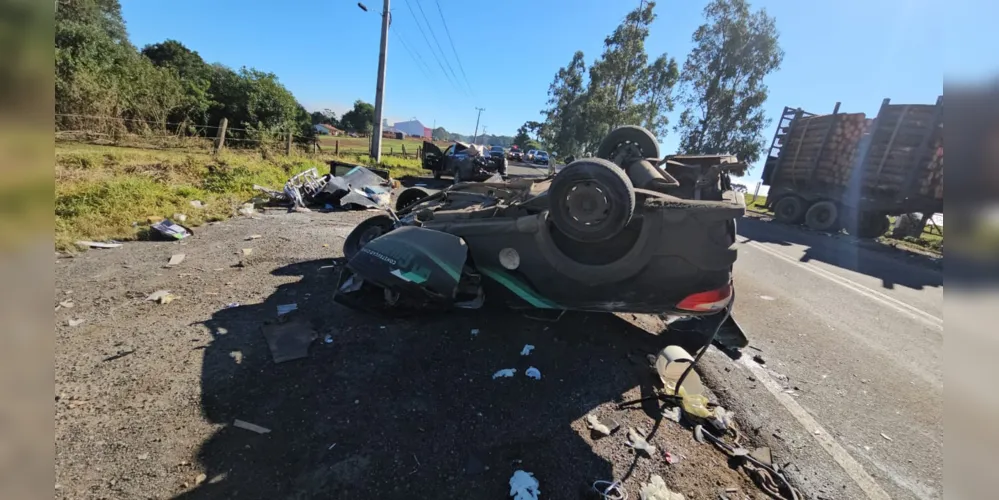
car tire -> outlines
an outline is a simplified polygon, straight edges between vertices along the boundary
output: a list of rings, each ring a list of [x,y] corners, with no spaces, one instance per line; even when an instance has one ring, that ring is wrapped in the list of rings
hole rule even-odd
[[[806,211],[804,219],[807,226],[813,230],[822,231],[828,231],[832,230],[836,227],[838,219],[838,208],[834,202],[830,201],[821,201],[814,204]]]
[[[353,258],[368,242],[390,231],[394,228],[394,221],[389,215],[377,215],[363,221],[356,226],[347,237],[344,242],[343,249],[344,256],[349,260]]]
[[[660,158],[660,153],[657,138],[648,130],[639,126],[627,125],[618,128],[610,132],[601,142],[596,153],[596,157],[611,161],[623,167],[626,159],[645,158]]]
[[[805,202],[801,198],[792,195],[779,199],[774,206],[775,219],[779,222],[790,224],[797,224],[801,222],[806,212]]]
[[[552,182],[549,190],[550,216],[556,228],[573,240],[581,242],[595,242],[608,240],[618,234],[631,220],[635,207],[635,189],[624,171],[608,160],[594,158],[576,162],[562,169]]]

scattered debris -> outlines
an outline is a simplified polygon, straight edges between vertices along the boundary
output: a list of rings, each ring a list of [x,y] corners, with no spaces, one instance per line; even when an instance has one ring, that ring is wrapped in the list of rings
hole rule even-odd
[[[169,290],[159,290],[147,296],[146,301],[153,301],[157,302],[161,304],[167,304],[171,302],[177,298],[177,297],[171,294]]]
[[[470,336],[476,337],[480,332],[480,330],[476,328],[477,329],[471,329],[470,334],[472,335]]]
[[[679,462],[679,458],[674,456],[668,451],[664,451],[664,458],[667,463],[671,465],[675,464],[675,463]]]
[[[324,338],[324,343],[329,344],[333,343],[333,339],[331,335],[327,334]]]
[[[246,216],[250,216],[255,215],[256,211],[253,203],[244,203],[238,210],[238,214]]]
[[[522,470],[516,470],[513,474],[509,482],[510,488],[510,496],[515,500],[538,500],[540,493],[539,484],[538,480],[534,478],[533,474]]]
[[[76,242],[77,245],[85,247],[96,248],[108,249],[121,247],[123,244],[115,242],[106,243],[90,241],[82,240]]]
[[[183,253],[179,253],[177,254],[173,254],[169,260],[167,266],[175,266],[181,263],[185,258],[187,256]]]
[[[270,429],[251,423],[237,419],[235,419],[233,425],[236,427],[251,431],[260,434],[264,434],[272,432]]]
[[[652,474],[648,483],[643,483],[639,491],[641,500],[686,500],[682,494],[671,491],[666,485],[664,479],[660,476],[656,474]]]
[[[525,375],[530,378],[537,380],[541,380],[541,371],[536,368],[532,366],[525,371]]]
[[[71,300],[66,300],[59,303],[59,307],[56,308],[57,311],[60,307],[63,308],[73,308],[75,303]]]
[[[766,295],[762,295],[761,294],[760,299],[768,301],[774,301],[775,299],[774,297]]]
[[[180,213],[174,213],[173,215],[173,219],[176,220],[181,223],[186,222],[187,218],[188,217],[184,214]]]
[[[618,481],[597,480],[590,487],[605,500],[627,500],[628,496],[627,492],[622,487],[623,485]]]
[[[240,303],[238,302],[227,303],[223,308],[226,309],[235,308],[240,306]]]
[[[518,370],[511,368],[507,368],[509,369],[504,369],[500,370],[493,374],[492,379],[502,378],[506,378],[513,377]]]
[[[662,407],[661,412],[662,416],[669,420],[679,423],[681,418],[681,407],[674,407],[670,408]]]
[[[250,256],[252,253],[253,249],[251,248],[243,248],[242,250],[241,248],[242,256],[245,257]]]
[[[150,226],[160,237],[175,240],[185,239],[193,233],[185,227],[175,223],[169,219],[165,219]]]
[[[732,427],[734,419],[733,413],[728,411],[722,406],[715,406],[711,412],[711,414],[706,420],[719,431],[725,431]]]
[[[763,365],[767,364],[766,363],[763,357],[757,354],[758,355],[754,355],[752,359],[757,363]]]
[[[198,200],[193,200],[189,202],[190,206],[194,208],[200,209],[205,207],[205,205],[202,201]]]
[[[298,309],[297,303],[290,303],[292,304],[277,305],[277,315],[282,316]]]
[[[594,431],[605,436],[608,436],[614,433],[620,426],[619,422],[611,418],[600,419],[593,414],[586,415],[586,421],[589,428]]]
[[[654,367],[664,387],[667,394],[678,394],[676,384],[684,373],[690,366],[694,359],[686,350],[679,346],[671,345],[661,350],[655,358]],[[683,395],[700,395],[703,391],[703,386],[696,371],[691,370],[683,381]]]
[[[195,485],[199,485],[203,483],[207,480],[207,475],[203,473],[196,475],[195,481]]]
[[[642,434],[641,434],[633,428],[629,427],[627,445],[630,446],[636,450],[645,452],[649,457],[653,456],[656,450],[655,446],[651,445]]]
[[[136,457],[140,460],[148,460],[149,458],[149,454],[147,453],[143,453],[141,454],[140,454]]]
[[[248,241],[258,239],[262,237],[263,236],[258,234],[254,234],[246,237],[245,240]]]
[[[521,356],[525,356],[530,355],[531,351],[533,351],[535,347],[535,346],[528,344],[526,344],[523,348],[520,354]]]
[[[267,324],[262,327],[262,332],[268,344],[274,364],[307,357],[310,344],[315,340],[317,334],[309,323],[301,319],[274,324]]]
[[[66,324],[70,327],[75,327],[85,322],[85,319],[68,319]]]
[[[881,437],[888,441],[893,441],[893,439],[884,433],[880,433]]]

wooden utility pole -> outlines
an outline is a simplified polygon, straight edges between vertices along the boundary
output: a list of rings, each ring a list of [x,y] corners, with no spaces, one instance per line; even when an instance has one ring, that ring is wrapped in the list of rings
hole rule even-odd
[[[477,108],[479,107],[475,108],[478,112],[476,124],[472,142],[473,144],[476,142],[479,123],[481,117],[481,113],[486,109],[482,108]]]
[[[223,149],[224,145],[225,138],[227,126],[227,118],[222,118],[219,124],[215,149],[216,154]]]
[[[383,108],[385,79],[386,71],[387,47],[388,34],[390,22],[390,0],[384,0],[383,5],[381,35],[377,82],[376,88],[374,122],[370,153],[372,160],[376,163],[381,162],[381,155]]]

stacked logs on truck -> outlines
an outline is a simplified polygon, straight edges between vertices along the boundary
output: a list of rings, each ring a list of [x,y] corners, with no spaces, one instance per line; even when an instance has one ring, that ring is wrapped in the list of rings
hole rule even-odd
[[[779,179],[801,184],[807,183],[812,179],[835,185],[844,185],[850,180],[850,174],[854,167],[858,145],[870,122],[863,113],[849,113],[814,116],[796,119],[792,124],[781,144],[782,152],[781,168],[777,171]]]
[[[915,191],[926,196],[942,197],[942,125],[934,105],[891,105],[883,107],[871,132],[870,145],[863,163],[862,185],[868,189],[884,192],[903,194],[910,188],[909,182],[915,182]]]

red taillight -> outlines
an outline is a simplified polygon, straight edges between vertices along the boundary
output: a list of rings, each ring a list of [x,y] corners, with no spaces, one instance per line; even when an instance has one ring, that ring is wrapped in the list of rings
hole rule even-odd
[[[731,283],[714,290],[692,294],[682,300],[677,304],[676,308],[682,310],[696,312],[715,312],[724,309],[728,304],[732,297],[732,286]]]

